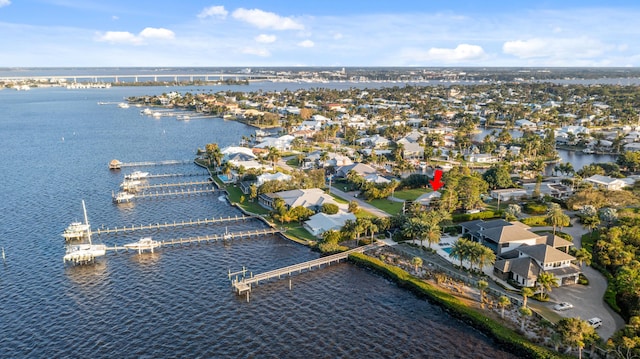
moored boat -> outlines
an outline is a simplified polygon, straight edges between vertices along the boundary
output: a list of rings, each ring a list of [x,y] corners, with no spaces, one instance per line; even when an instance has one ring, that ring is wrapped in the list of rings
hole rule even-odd
[[[77,221],[73,222],[63,231],[62,235],[67,241],[81,239],[85,238],[90,236],[91,232],[86,211],[84,200],[82,200],[82,204],[85,223]]]
[[[136,171],[135,171],[130,174],[125,176],[125,180],[139,180],[147,177],[149,174],[148,172]]]
[[[144,237],[139,240],[139,241],[131,243],[125,244],[124,247],[128,249],[134,249],[138,251],[140,253],[145,250],[149,250],[153,252],[155,248],[159,247],[163,244],[162,243],[156,240],[154,240],[150,237]]]
[[[135,195],[128,192],[122,191],[119,192],[113,196],[113,201],[116,203],[121,203],[130,202],[135,196]]]

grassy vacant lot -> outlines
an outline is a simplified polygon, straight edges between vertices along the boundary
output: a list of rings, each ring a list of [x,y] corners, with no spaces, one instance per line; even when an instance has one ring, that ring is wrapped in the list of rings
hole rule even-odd
[[[376,199],[368,202],[370,204],[375,207],[392,215],[396,214],[401,213],[403,206],[403,202],[397,202],[391,201],[387,199]]]
[[[418,188],[414,189],[408,189],[397,191],[394,192],[394,197],[405,200],[413,201],[425,193],[432,192],[432,190],[431,189],[423,188]]]

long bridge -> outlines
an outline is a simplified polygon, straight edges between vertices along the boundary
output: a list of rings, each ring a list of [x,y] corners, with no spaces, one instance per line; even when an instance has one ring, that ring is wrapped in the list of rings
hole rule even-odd
[[[220,223],[226,223],[240,221],[255,218],[251,216],[240,216],[236,215],[235,217],[228,216],[227,218],[219,217],[221,218],[200,219],[168,223],[170,222],[141,225],[137,225],[109,228],[99,228],[91,231],[94,233],[99,235],[106,234],[112,234],[125,233],[144,230],[148,230],[166,228],[172,228],[205,225]]]
[[[323,265],[330,265],[331,263],[338,262],[347,258],[352,253],[361,253],[368,250],[376,248],[384,244],[380,242],[352,249],[347,251],[301,263],[273,270],[255,275],[251,273],[249,277],[246,277],[246,270],[244,267],[242,271],[232,273],[229,271],[228,276],[231,281],[233,289],[239,294],[246,293],[248,301],[252,284],[259,284],[260,281],[264,281],[275,278],[279,279],[284,275],[290,276],[295,273],[300,273],[304,270],[310,271],[315,267],[319,268]],[[237,277],[242,274],[242,278]],[[231,277],[236,276],[235,279]]]
[[[0,81],[21,81],[32,80],[36,81],[63,82],[70,81],[74,83],[81,82],[106,83],[113,83],[130,82],[134,83],[141,82],[165,82],[169,81],[178,82],[210,81],[239,80],[266,80],[283,78],[280,76],[267,74],[245,73],[218,73],[196,74],[162,73],[164,74],[152,73],[139,74],[77,74],[61,75],[39,76],[7,76],[0,78]]]

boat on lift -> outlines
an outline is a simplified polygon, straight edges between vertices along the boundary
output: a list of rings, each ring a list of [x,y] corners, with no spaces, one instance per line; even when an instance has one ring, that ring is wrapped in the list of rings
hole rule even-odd
[[[134,194],[124,191],[119,191],[117,194],[113,195],[113,202],[116,203],[123,203],[130,202],[135,196]]]
[[[71,223],[64,231],[61,235],[68,241],[82,239],[90,235],[90,225],[88,221],[85,204],[83,199],[82,204],[84,216],[84,223],[77,221]]]
[[[85,243],[67,245],[67,249],[63,259],[64,262],[71,262],[75,264],[84,264],[93,262],[97,257],[106,256],[106,246],[103,244],[92,244],[90,226],[89,228],[86,232],[86,236],[87,242]],[[89,225],[84,201],[82,201],[85,219],[85,225]]]
[[[138,251],[140,254],[142,251],[149,250],[153,253],[154,249],[159,247],[163,244],[160,241],[154,240],[150,237],[143,237],[139,241],[131,243],[125,244],[124,247],[128,249],[133,249]]]
[[[140,180],[145,178],[149,176],[149,172],[137,171],[135,171],[127,175],[125,175],[125,180]]]

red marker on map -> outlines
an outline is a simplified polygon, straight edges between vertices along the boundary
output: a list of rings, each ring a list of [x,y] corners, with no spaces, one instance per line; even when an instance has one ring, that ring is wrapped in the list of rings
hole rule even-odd
[[[441,188],[444,184],[441,180],[442,174],[442,170],[435,170],[434,175],[434,179],[429,181],[431,185],[433,190],[436,191]]]

